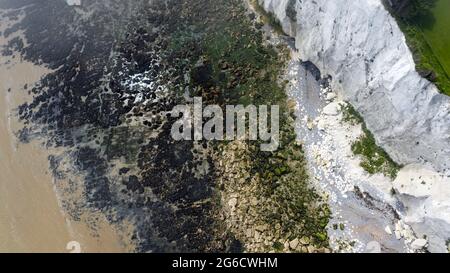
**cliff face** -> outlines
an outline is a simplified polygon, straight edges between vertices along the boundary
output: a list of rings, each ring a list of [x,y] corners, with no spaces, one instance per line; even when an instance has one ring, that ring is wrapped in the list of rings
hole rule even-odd
[[[417,73],[413,59],[403,34],[380,0],[259,0],[267,11],[274,13],[281,23],[285,32],[296,39],[296,46],[303,60],[314,62],[323,73],[333,76],[332,87],[346,100],[350,101],[362,115],[377,141],[396,161],[402,164],[421,163],[426,162],[431,163],[436,170],[450,173],[450,97],[440,94],[436,87]]]

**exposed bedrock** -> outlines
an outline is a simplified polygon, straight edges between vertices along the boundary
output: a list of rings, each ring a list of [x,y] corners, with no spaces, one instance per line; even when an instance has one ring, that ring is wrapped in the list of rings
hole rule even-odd
[[[450,97],[440,94],[435,86],[416,72],[412,55],[407,45],[403,34],[380,0],[259,0],[266,10],[275,14],[280,21],[286,33],[296,38],[296,46],[303,60],[315,63],[323,74],[332,75],[332,87],[355,106],[364,118],[369,129],[373,132],[378,143],[399,163],[407,165],[413,163],[430,163],[436,170],[450,174]]]

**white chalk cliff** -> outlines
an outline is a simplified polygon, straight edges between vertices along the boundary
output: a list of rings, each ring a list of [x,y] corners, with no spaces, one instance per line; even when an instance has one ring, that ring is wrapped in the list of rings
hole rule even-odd
[[[399,163],[406,164],[421,162],[429,162],[439,171],[450,172],[450,97],[440,94],[435,86],[416,72],[412,55],[407,45],[403,34],[380,0],[295,0],[296,22],[286,15],[286,9],[290,0],[259,0],[266,10],[272,12],[279,18],[286,33],[296,38],[296,46],[303,60],[312,62],[325,74],[332,75],[332,88],[354,105],[363,116],[369,129],[373,132],[378,143]]]
[[[439,178],[430,179],[434,182],[425,185],[421,179],[413,179],[407,176],[411,171],[407,167],[393,185],[400,195],[399,200],[406,206],[404,219],[414,226],[418,236],[427,235],[430,239],[430,247],[432,251],[446,251],[445,241],[450,238],[450,214],[448,213],[450,196],[450,97],[440,94],[436,86],[420,76],[415,70],[415,63],[404,37],[395,20],[385,8],[380,0],[259,0],[260,4],[279,19],[285,32],[296,39],[296,46],[303,61],[312,61],[321,71],[323,75],[330,75],[332,88],[344,99],[348,101],[360,112],[378,144],[386,150],[395,161],[404,165],[417,164],[424,164],[440,172]]]

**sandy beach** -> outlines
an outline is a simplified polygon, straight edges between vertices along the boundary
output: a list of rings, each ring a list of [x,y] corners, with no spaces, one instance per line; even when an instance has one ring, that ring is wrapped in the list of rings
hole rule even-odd
[[[0,221],[0,252],[70,252],[74,251],[89,252],[121,252],[130,251],[129,247],[125,248],[115,229],[99,214],[95,232],[83,221],[71,221],[61,208],[60,202],[52,175],[49,170],[48,156],[50,152],[36,142],[24,144],[19,142],[15,134],[22,126],[17,118],[16,109],[19,105],[32,99],[23,86],[28,85],[28,90],[43,76],[51,71],[46,68],[21,60],[20,56],[13,57],[0,57]],[[0,34],[0,47],[7,42]],[[79,242],[80,250],[77,243],[68,244],[73,241]],[[0,22],[0,29],[6,25]]]

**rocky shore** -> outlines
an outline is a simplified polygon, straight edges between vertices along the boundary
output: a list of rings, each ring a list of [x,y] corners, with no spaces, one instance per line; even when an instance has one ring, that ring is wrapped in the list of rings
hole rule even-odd
[[[296,142],[292,114],[280,76],[286,64],[285,50],[265,42],[263,22],[240,1],[191,0],[187,1],[82,1],[80,5],[68,5],[63,1],[44,1],[38,5],[23,0],[1,2],[0,7],[8,17],[24,17],[2,33],[6,36],[21,30],[25,40],[14,39],[1,51],[5,56],[17,52],[28,61],[55,69],[30,90],[33,100],[19,107],[19,116],[26,126],[17,134],[21,141],[39,140],[47,146],[62,151],[49,157],[56,188],[61,193],[63,210],[75,221],[88,221],[95,230],[97,218],[85,219],[86,212],[93,211],[102,213],[110,223],[123,233],[124,241],[131,240],[137,252],[222,252],[261,251],[328,252],[328,238],[325,229],[328,223],[329,211],[323,199],[309,183],[301,145]],[[169,114],[175,105],[189,103],[192,96],[201,96],[207,104],[279,104],[282,108],[282,148],[273,153],[261,152],[257,142],[238,142],[176,141],[169,135],[174,118]]]
[[[436,92],[435,87],[417,76],[403,39],[393,20],[377,1],[209,0],[99,0],[63,1],[5,0],[0,3],[0,15],[10,22],[0,33],[8,43],[0,51],[5,59],[17,58],[50,70],[37,84],[21,88],[31,97],[17,109],[17,117],[24,125],[15,135],[23,143],[38,141],[48,149],[50,169],[62,208],[72,222],[87,223],[94,235],[104,221],[115,228],[126,249],[138,252],[293,252],[309,253],[382,251],[387,252],[447,252],[450,236],[448,190],[448,98]],[[171,126],[177,119],[170,114],[176,105],[193,105],[193,97],[201,97],[205,105],[280,105],[280,145],[278,150],[269,153],[260,149],[260,141],[177,141],[171,137]]]

